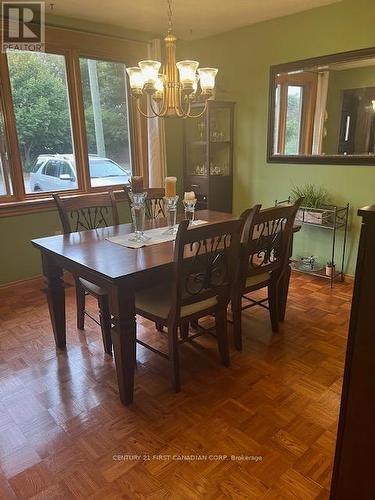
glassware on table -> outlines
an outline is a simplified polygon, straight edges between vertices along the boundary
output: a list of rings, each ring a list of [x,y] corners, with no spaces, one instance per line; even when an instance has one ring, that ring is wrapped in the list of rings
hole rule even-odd
[[[172,197],[164,197],[165,208],[167,220],[168,228],[166,232],[166,234],[175,234],[177,231],[176,222],[177,208],[177,204],[179,197],[177,194],[176,196]]]
[[[193,224],[195,216],[195,207],[197,200],[196,198],[192,199],[184,199],[183,202],[185,215],[185,219],[188,220],[190,224]]]
[[[129,194],[131,201],[131,213],[134,231],[128,241],[143,242],[151,239],[144,234],[145,218],[145,203],[147,196],[147,192],[136,193],[130,192]]]

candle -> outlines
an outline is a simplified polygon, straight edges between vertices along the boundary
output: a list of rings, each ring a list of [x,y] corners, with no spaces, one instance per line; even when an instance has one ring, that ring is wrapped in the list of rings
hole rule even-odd
[[[170,198],[172,198],[176,196],[176,190],[177,178],[175,177],[166,177],[165,182],[165,197]]]
[[[194,201],[196,199],[195,194],[193,191],[191,192],[185,192],[184,195],[184,200],[187,201]]]
[[[141,176],[134,176],[132,177],[131,178],[131,189],[133,193],[141,193],[144,191],[143,186],[143,177]]]

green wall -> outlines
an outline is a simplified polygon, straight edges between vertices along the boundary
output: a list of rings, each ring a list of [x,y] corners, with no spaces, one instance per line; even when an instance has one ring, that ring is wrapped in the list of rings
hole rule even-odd
[[[287,198],[290,187],[308,182],[324,186],[328,189],[334,202],[343,204],[349,201],[352,207],[347,272],[354,273],[360,220],[356,214],[358,207],[375,203],[375,167],[353,166],[267,164],[266,151],[268,107],[269,70],[270,65],[333,53],[375,46],[375,2],[371,0],[348,0],[324,7],[246,27],[202,40],[181,44],[178,57],[199,60],[202,66],[219,67],[217,99],[236,100],[235,143],[234,211],[238,213],[258,201],[267,206],[273,204],[274,200]],[[328,257],[328,233],[319,228],[305,228],[295,239],[295,255],[315,255],[323,259]],[[177,159],[176,141],[168,141],[168,160]]]

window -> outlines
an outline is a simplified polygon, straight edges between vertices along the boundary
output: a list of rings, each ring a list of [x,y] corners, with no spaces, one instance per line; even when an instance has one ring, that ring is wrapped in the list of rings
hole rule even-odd
[[[311,153],[312,149],[313,128],[314,114],[316,98],[316,87],[317,83],[315,74],[306,73],[292,74],[278,75],[275,99],[274,154],[294,155]]]
[[[86,129],[88,150],[90,155],[96,155],[100,158],[89,157],[91,187],[127,183],[130,175],[130,150],[125,65],[111,62],[91,59],[81,58],[80,65]],[[106,157],[113,161],[105,161]]]
[[[56,189],[56,186],[32,182],[33,166],[37,166],[39,155],[69,154],[73,153],[73,146],[70,111],[67,87],[65,61],[65,56],[47,53],[38,53],[12,50],[7,52],[8,66],[17,131],[25,188],[26,193],[37,191],[48,191]]]
[[[34,210],[49,208],[52,203],[51,192],[85,193],[106,190],[112,186],[122,191],[120,186],[128,182],[132,169],[132,138],[136,138],[138,147],[147,148],[147,128],[144,120],[137,117],[134,121],[134,130],[130,130],[125,60],[141,60],[147,58],[147,42],[124,40],[92,34],[68,31],[46,26],[46,53],[31,52],[13,49],[0,54],[0,216]]]

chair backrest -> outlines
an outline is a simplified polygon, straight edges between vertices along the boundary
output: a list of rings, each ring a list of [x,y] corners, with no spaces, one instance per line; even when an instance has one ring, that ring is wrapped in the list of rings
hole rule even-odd
[[[293,204],[287,204],[261,210],[261,205],[256,205],[251,209],[246,210],[241,216],[244,222],[242,239],[239,275],[239,280],[246,281],[247,277],[268,272],[274,273],[280,275],[283,271],[288,262],[295,218],[303,199],[302,197]]]
[[[164,204],[165,188],[147,188],[143,190],[147,193],[146,204],[146,218],[151,219],[164,218],[165,216]],[[129,195],[130,191],[130,186],[123,186],[126,194],[129,207],[131,207],[131,200]]]
[[[82,231],[119,224],[119,219],[117,207],[113,192],[107,192],[109,193],[92,194],[64,197],[57,194],[52,195],[56,203],[63,229],[64,234]]]
[[[212,297],[217,297],[217,303],[224,307],[228,304],[231,290],[231,285],[236,276],[243,221],[239,218],[234,220],[198,226],[188,228],[189,224],[187,220],[182,221],[179,225],[175,243],[172,300],[170,316],[179,317],[181,307],[203,301]]]

